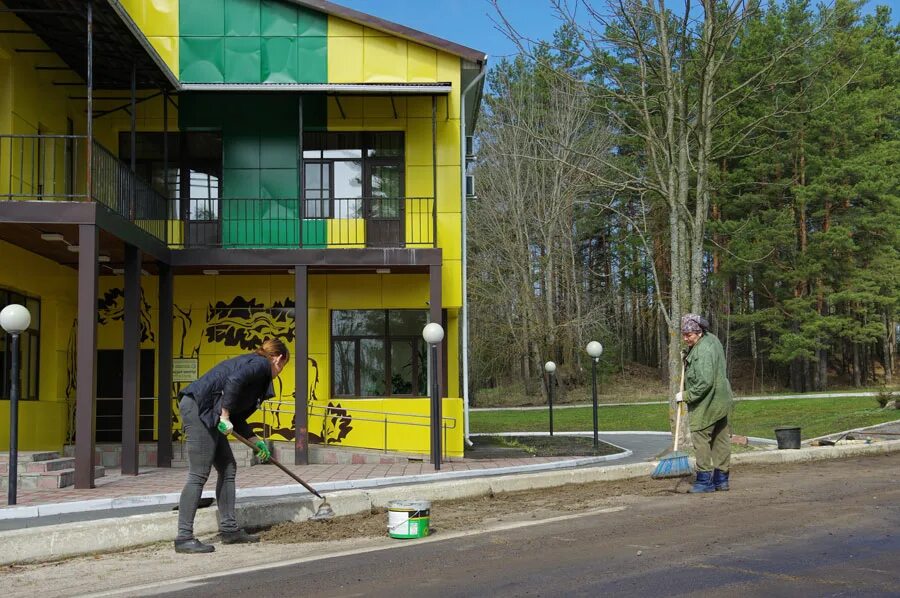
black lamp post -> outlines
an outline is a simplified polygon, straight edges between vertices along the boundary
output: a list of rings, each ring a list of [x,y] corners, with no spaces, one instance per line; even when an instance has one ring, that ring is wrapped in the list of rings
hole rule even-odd
[[[585,349],[592,360],[592,392],[593,414],[593,446],[595,450],[599,447],[598,428],[597,370],[597,367],[603,351],[602,345],[596,341],[590,341]]]
[[[553,437],[553,399],[554,379],[554,375],[557,366],[552,360],[545,363],[544,368],[547,373],[548,402],[549,410],[549,435]]]
[[[5,307],[0,313],[0,325],[11,337],[10,349],[11,353],[10,396],[10,446],[8,470],[8,505],[15,505],[17,493],[18,427],[19,371],[19,336],[23,331],[27,330],[31,320],[30,312],[24,306],[17,304],[12,304]]]
[[[441,458],[442,406],[440,394],[440,384],[438,374],[438,355],[437,346],[444,338],[444,330],[440,324],[433,322],[426,325],[422,333],[423,338],[430,345],[432,369],[431,402],[431,446],[432,460],[435,470],[441,470]]]

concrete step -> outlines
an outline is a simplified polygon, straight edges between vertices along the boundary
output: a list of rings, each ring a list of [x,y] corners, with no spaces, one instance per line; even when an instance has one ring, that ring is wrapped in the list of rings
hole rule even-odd
[[[45,461],[59,458],[60,456],[58,452],[43,451],[19,451],[17,455],[17,463],[24,463],[38,461]],[[9,452],[0,453],[0,463],[9,463]]]
[[[309,462],[313,464],[405,464],[411,461],[421,461],[423,456],[392,452],[386,452],[370,449],[312,444],[309,448]],[[273,442],[275,458],[284,463],[294,464],[294,447],[292,442]]]
[[[17,477],[17,488],[23,490],[59,489],[74,485],[75,479],[75,468],[67,468],[53,471],[39,472],[27,472],[19,473]],[[4,490],[8,489],[8,476],[3,474],[0,478],[0,490]],[[101,466],[95,466],[95,478],[105,477],[105,469]]]

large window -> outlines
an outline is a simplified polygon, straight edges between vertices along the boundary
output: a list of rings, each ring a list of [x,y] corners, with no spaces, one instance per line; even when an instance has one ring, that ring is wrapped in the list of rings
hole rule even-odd
[[[38,400],[39,358],[39,334],[41,318],[40,300],[0,288],[0,310],[10,304],[20,304],[25,306],[31,314],[30,328],[19,335],[19,399],[24,400]],[[0,373],[0,399],[9,400],[12,380],[11,376],[12,338],[0,328],[0,365],[2,369]]]
[[[397,397],[427,396],[427,375],[426,348],[421,332],[427,321],[427,310],[334,310],[332,314],[331,326],[332,374],[332,397]]]
[[[303,138],[303,186],[306,218],[337,218],[398,217],[404,190],[404,137],[402,132],[305,132]]]

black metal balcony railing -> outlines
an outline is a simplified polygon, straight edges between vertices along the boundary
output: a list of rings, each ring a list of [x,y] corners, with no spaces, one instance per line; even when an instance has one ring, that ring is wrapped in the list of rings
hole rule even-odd
[[[275,248],[396,247],[419,246],[434,246],[435,215],[433,198],[389,198],[379,197],[312,199],[293,198],[244,198],[174,200],[173,213],[187,213],[179,229],[170,233],[170,244],[176,247]]]
[[[92,181],[90,191],[88,187],[85,165],[87,158],[87,137],[78,135],[0,135],[0,200],[41,201],[96,201],[162,241],[167,242],[168,200],[143,181],[99,143],[93,142],[91,177]]]

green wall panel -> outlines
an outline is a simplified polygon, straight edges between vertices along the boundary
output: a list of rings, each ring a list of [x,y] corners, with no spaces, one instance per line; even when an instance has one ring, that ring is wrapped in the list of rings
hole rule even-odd
[[[232,36],[250,36],[257,37],[261,34],[260,17],[260,6],[258,0],[228,0],[225,4],[225,35]]]
[[[225,82],[236,83],[260,83],[261,63],[260,39],[256,37],[225,37]]]
[[[289,132],[287,133],[275,134],[267,135],[260,140],[260,147],[259,160],[261,165],[265,168],[291,168],[295,170],[297,169],[298,136],[296,132]]]
[[[301,225],[302,231],[303,247],[321,249],[327,247],[327,221],[323,219],[314,219],[316,220],[303,219]]]
[[[231,131],[226,127],[223,142],[223,165],[225,169],[238,168],[245,168],[258,169],[260,166],[260,141],[258,135],[254,135],[241,133],[235,133]]]
[[[180,51],[179,56],[181,81],[188,82],[219,83],[224,82],[224,38],[208,37],[181,37],[180,42]]]
[[[179,17],[180,35],[180,48],[179,57],[181,80],[188,83],[327,83],[327,15],[297,6],[286,0],[182,0]]]
[[[261,5],[261,31],[263,36],[288,36],[293,37],[297,36],[298,30],[297,26],[298,18],[296,7],[280,0],[262,0]]]
[[[281,37],[262,37],[261,41],[262,53],[261,78],[262,82],[279,83],[292,83],[300,81],[297,54],[297,38]]]
[[[327,37],[297,37],[298,47],[298,62],[299,82],[308,83],[327,83]]]
[[[303,95],[303,127],[304,131],[325,131],[327,127],[327,97],[323,95]]]
[[[179,4],[179,32],[181,36],[189,37],[194,36],[220,36],[224,35],[225,11],[225,0],[182,0]]]
[[[323,37],[327,36],[327,27],[328,20],[325,14],[301,7],[298,7],[298,35],[302,36]]]

